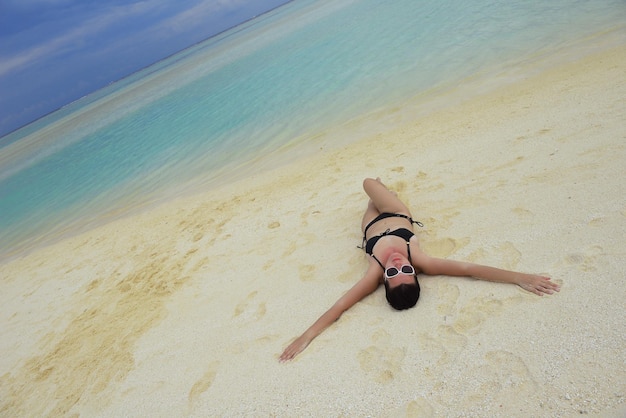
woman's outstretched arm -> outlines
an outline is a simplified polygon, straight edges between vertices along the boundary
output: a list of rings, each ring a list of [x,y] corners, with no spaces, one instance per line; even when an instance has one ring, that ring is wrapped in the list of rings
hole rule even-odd
[[[280,357],[280,361],[284,362],[292,359],[306,348],[310,342],[340,317],[343,313],[365,297],[373,292],[379,286],[380,267],[371,263],[365,275],[328,310],[299,337],[290,344],[284,351]]]
[[[425,274],[432,275],[465,276],[490,281],[517,284],[524,289],[540,296],[544,294],[552,294],[560,290],[560,286],[551,281],[549,277],[506,270],[478,264],[436,258],[420,253],[418,260],[419,267]]]

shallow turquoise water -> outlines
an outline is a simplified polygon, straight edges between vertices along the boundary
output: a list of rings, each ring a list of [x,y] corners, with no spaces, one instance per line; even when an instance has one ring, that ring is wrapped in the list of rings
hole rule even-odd
[[[291,141],[304,141],[343,122],[375,110],[388,107],[426,91],[455,85],[473,74],[491,72],[526,63],[540,55],[547,55],[578,39],[622,25],[626,20],[626,3],[622,0],[575,1],[571,0],[503,2],[481,0],[469,1],[350,0],[322,1],[299,0],[193,47],[85,98],[0,140],[0,256],[38,245],[97,223],[107,214],[176,196],[194,179],[228,181],[228,168],[273,151]]]

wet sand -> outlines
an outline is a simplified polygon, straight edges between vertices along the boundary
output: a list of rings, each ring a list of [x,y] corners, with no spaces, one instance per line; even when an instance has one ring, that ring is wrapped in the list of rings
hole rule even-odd
[[[569,63],[418,120],[399,119],[393,128],[339,149],[324,149],[310,157],[222,188],[171,202],[134,217],[122,219],[1,266],[0,416],[359,416],[623,416],[626,391],[626,324],[624,320],[626,257],[626,50],[622,47]],[[382,288],[355,306],[290,363],[277,362],[282,350],[359,279],[367,265],[360,243],[360,218],[368,200],[361,189],[362,178],[379,176],[399,195],[426,226],[418,231],[423,250],[432,255],[549,275],[563,287],[558,295],[538,297],[515,286],[464,278],[423,277],[421,298],[416,308],[399,313],[387,306]]]

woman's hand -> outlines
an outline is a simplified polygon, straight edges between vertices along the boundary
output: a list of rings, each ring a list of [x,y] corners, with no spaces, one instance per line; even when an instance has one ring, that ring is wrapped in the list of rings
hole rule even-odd
[[[560,285],[557,284],[551,281],[549,277],[527,274],[521,275],[517,284],[524,289],[528,291],[536,294],[540,296],[544,294],[552,294],[560,290]]]
[[[301,352],[308,346],[311,341],[312,340],[305,335],[302,335],[289,345],[284,351],[280,357],[280,362],[284,362],[288,361],[292,359]]]

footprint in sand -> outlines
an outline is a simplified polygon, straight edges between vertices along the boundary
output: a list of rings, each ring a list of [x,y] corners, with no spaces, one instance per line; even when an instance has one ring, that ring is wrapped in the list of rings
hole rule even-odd
[[[512,210],[520,219],[523,219],[528,220],[533,218],[535,214],[531,211],[525,208],[519,207],[517,207]]]
[[[280,222],[276,221],[272,221],[274,222],[270,222],[267,227],[269,228],[267,229],[275,229],[280,227]]]
[[[453,326],[456,331],[463,334],[475,334],[480,328],[480,327],[489,317],[494,316],[500,312],[505,308],[519,303],[523,300],[523,296],[519,295],[503,299],[496,299],[489,297],[481,297],[472,299],[467,305],[460,309],[457,319]]]
[[[512,243],[507,241],[498,247],[499,252],[502,254],[501,259],[504,263],[504,267],[514,271],[521,260],[521,253]]]
[[[508,399],[508,397],[527,398],[535,394],[537,385],[523,359],[507,351],[493,351],[485,353],[482,364],[477,365],[471,375],[482,377],[479,379],[473,379],[464,388],[466,401],[471,404],[485,401],[485,394],[492,394],[491,398],[502,399]]]
[[[315,206],[311,206],[306,209],[306,210],[302,212],[300,216],[301,220],[301,226],[304,227],[308,226],[308,220],[309,216],[314,215],[321,213],[319,210],[315,210],[314,207]],[[316,196],[318,194],[316,193],[312,196],[312,198]]]
[[[584,253],[571,253],[566,256],[564,260],[566,264],[576,266],[577,269],[588,272],[592,272],[597,270],[597,265],[598,259],[604,252],[603,248],[599,246],[594,246],[586,249]]]
[[[464,257],[465,260],[469,262],[479,263],[487,258],[487,253],[483,248],[479,248],[479,249],[472,251],[471,253]]]
[[[379,329],[372,335],[372,339],[375,344],[359,352],[357,356],[361,369],[367,373],[373,380],[379,383],[388,383],[400,372],[402,363],[406,353],[406,348],[391,347],[389,344],[390,340],[390,335],[383,329]]]
[[[505,242],[497,247],[496,250],[501,261],[503,267],[513,270],[515,270],[521,259],[522,255],[520,251],[510,242]],[[477,262],[479,263],[489,257],[488,252],[481,248],[472,252],[463,258],[470,262]]]
[[[308,264],[304,265],[300,265],[299,268],[299,277],[301,281],[310,281],[314,280],[315,276],[316,266],[312,264]]]
[[[443,282],[439,282],[438,287],[438,298],[440,302],[437,307],[437,310],[440,315],[447,316],[452,315],[456,310],[456,304],[458,300],[460,293],[458,286],[450,284]]]
[[[192,273],[198,272],[201,269],[205,268],[209,263],[209,257],[207,257],[205,256],[196,263],[195,264],[190,270],[191,274]]]
[[[287,257],[293,253],[297,248],[296,242],[292,242],[294,241],[290,242],[285,250],[282,254],[282,258]]]
[[[253,338],[249,339],[245,338],[243,340],[239,341],[227,351],[232,354],[238,355],[246,353],[253,351],[258,351],[260,347],[270,344],[274,343],[280,336],[276,334],[269,334],[257,338]],[[250,334],[255,331],[250,330]]]
[[[428,242],[427,247],[428,253],[438,257],[446,258],[468,244],[471,240],[469,238],[465,238],[457,240],[447,238],[437,239]]]
[[[549,128],[545,128],[540,130],[539,129],[538,134],[543,135],[544,135],[550,132],[552,130]]]
[[[395,192],[399,195],[403,193],[406,189],[407,187],[407,183],[403,181],[398,181],[389,187],[389,189],[394,191]]]
[[[210,388],[218,372],[219,362],[214,361],[207,367],[202,377],[194,383],[188,395],[189,406],[191,409],[199,396],[200,396]]]
[[[434,416],[435,412],[431,404],[423,397],[419,396],[408,404],[406,410],[406,416],[410,418],[429,418]]]
[[[425,333],[420,336],[419,343],[424,355],[432,358],[432,363],[435,363],[439,366],[452,362],[464,348],[467,344],[468,338],[457,332],[453,327],[445,325],[440,325],[434,333]]]
[[[388,347],[384,349],[376,346],[371,346],[359,352],[358,357],[361,369],[365,371],[372,379],[379,383],[389,383],[400,370],[401,364],[405,356],[405,349]]]
[[[262,267],[263,272],[264,271],[267,271],[271,269],[275,263],[275,261],[273,260],[267,260]]]
[[[349,283],[353,282],[359,278],[355,275],[355,273],[356,269],[351,269],[338,273],[335,277],[335,279],[342,283]]]
[[[434,384],[434,388],[445,388],[445,390],[433,392],[435,402],[451,407],[457,407],[461,405],[478,405],[496,402],[503,402],[509,399],[528,399],[535,395],[538,386],[523,359],[507,351],[500,350],[488,352],[482,357],[467,365],[463,374],[459,379],[440,381]],[[443,394],[456,393],[455,398]]]
[[[299,247],[305,247],[313,242],[317,241],[317,237],[315,234],[307,233],[300,233],[297,238],[297,240],[289,242],[288,247],[283,251],[282,257],[287,257],[294,253]]]
[[[236,307],[234,312],[233,317],[238,317],[245,313],[244,318],[249,318],[251,317],[256,320],[260,319],[265,315],[266,311],[266,306],[265,302],[255,303],[254,304],[253,299],[257,296],[258,292],[254,291],[247,296],[245,300],[239,303]]]
[[[588,226],[596,227],[600,227],[604,225],[608,222],[607,218],[603,217],[596,217],[587,223]]]
[[[478,301],[474,300],[470,305],[465,307],[460,310],[459,316],[453,326],[456,331],[465,334],[477,332],[480,326],[487,318],[489,314],[494,314],[494,313],[502,310],[502,302],[496,299],[488,300],[484,300]]]

